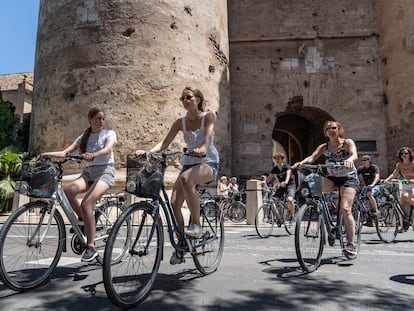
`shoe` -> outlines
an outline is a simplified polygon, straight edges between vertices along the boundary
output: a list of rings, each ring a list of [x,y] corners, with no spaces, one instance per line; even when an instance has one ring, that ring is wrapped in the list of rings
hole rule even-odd
[[[403,223],[403,228],[406,232],[408,230],[409,226],[408,220],[407,222],[404,218]]]
[[[373,211],[372,216],[376,217],[376,219],[380,219],[381,215],[381,211],[379,210],[378,210],[374,212]]]
[[[190,237],[195,238],[197,239],[201,237],[203,233],[200,225],[192,224],[191,224],[188,229],[184,231],[185,234]]]
[[[357,257],[357,251],[355,245],[351,243],[348,243],[344,248],[344,250],[343,250],[345,254],[348,258],[353,259]]]
[[[98,256],[98,253],[94,247],[87,246],[81,258],[81,261],[84,262],[90,262]]]
[[[184,263],[185,261],[184,255],[187,253],[187,244],[185,240],[179,240],[178,242],[178,246],[186,249],[185,251],[182,251],[174,250],[170,258],[170,264],[173,265]]]
[[[373,227],[374,226],[371,218],[368,218],[366,222],[365,221],[364,226],[371,227]]]
[[[403,228],[399,228],[398,231],[398,233],[405,233],[407,230]]]

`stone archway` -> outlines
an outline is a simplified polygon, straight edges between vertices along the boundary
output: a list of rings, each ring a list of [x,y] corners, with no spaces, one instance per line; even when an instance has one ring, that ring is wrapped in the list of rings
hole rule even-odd
[[[318,145],[326,141],[326,138],[323,134],[323,126],[326,121],[330,120],[334,120],[334,118],[326,112],[314,107],[306,107],[300,106],[292,107],[288,105],[288,110],[277,115],[272,135],[273,140],[280,144],[286,152],[286,158],[288,163],[292,164],[301,160],[312,153]]]

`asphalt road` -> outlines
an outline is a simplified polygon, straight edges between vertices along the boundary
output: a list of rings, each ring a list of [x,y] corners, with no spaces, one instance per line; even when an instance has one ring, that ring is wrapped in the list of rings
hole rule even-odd
[[[257,236],[253,226],[226,226],[224,257],[218,270],[211,275],[200,277],[189,256],[184,264],[171,266],[168,261],[171,250],[170,244],[165,246],[166,257],[161,266],[157,281],[149,297],[134,310],[253,310],[412,310],[414,305],[414,233],[412,229],[406,233],[398,235],[395,243],[387,244],[380,242],[374,228],[364,227],[360,252],[356,260],[348,261],[341,254],[339,248],[326,245],[321,267],[315,272],[308,274],[302,272],[296,260],[293,236],[288,236],[283,228],[277,228],[272,236],[267,239],[262,239]],[[103,286],[101,266],[96,263],[86,264],[80,262],[80,258],[69,253],[64,253],[59,265],[49,282],[39,288],[23,293],[18,293],[10,290],[0,283],[0,310],[116,310],[107,297]]]

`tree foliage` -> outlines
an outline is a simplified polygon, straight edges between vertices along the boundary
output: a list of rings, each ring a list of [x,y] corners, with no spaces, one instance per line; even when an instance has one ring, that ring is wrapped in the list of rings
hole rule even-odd
[[[14,108],[13,104],[8,101],[4,101],[0,90],[0,150],[8,146],[13,145],[14,141],[14,131],[13,127],[14,123],[14,112],[15,108]]]

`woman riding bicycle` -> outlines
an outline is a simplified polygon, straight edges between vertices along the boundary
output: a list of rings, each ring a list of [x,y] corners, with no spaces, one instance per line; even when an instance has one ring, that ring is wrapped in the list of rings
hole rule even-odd
[[[342,163],[340,167],[334,167],[328,171],[328,177],[324,178],[323,189],[323,193],[334,191],[336,186],[339,188],[341,200],[341,210],[343,215],[345,228],[347,239],[347,244],[344,251],[351,256],[356,256],[357,253],[354,241],[355,221],[352,214],[352,205],[359,183],[357,175],[357,171],[354,163],[358,158],[356,145],[352,139],[344,138],[344,129],[340,123],[335,121],[327,121],[324,126],[324,135],[330,140],[318,146],[312,154],[303,160],[294,164],[293,169],[305,163],[312,163],[324,154],[326,163]]]
[[[62,151],[48,152],[41,153],[41,157],[47,156],[64,158],[67,153],[71,153],[79,149],[79,153],[87,163],[80,176],[63,189],[71,205],[80,219],[84,222],[85,233],[87,237],[87,246],[82,256],[81,260],[87,262],[91,261],[98,256],[94,243],[95,231],[95,220],[93,210],[93,206],[114,183],[115,174],[113,148],[117,141],[116,133],[112,130],[108,130],[104,129],[105,121],[105,113],[101,110],[97,108],[91,108],[88,113],[88,121],[90,125],[71,145]],[[81,201],[77,200],[77,195],[81,193],[85,193]]]
[[[177,223],[182,232],[184,229],[184,221],[181,209],[185,199],[190,211],[192,222],[188,229],[183,232],[188,236],[198,238],[203,234],[199,221],[200,217],[200,199],[196,189],[196,185],[204,184],[216,180],[218,174],[219,160],[219,155],[217,150],[214,145],[214,131],[215,115],[212,111],[204,112],[204,97],[201,91],[187,86],[182,92],[180,99],[184,107],[187,112],[185,116],[174,121],[168,133],[165,138],[150,150],[152,152],[160,152],[166,149],[177,135],[179,131],[183,132],[184,138],[188,151],[199,157],[183,156],[181,159],[182,169],[174,185],[171,200],[172,205]],[[177,256],[175,250],[170,260],[171,264],[182,263],[182,256]],[[143,150],[137,150],[136,154],[141,155],[146,152]],[[182,240],[181,236],[177,237]]]

